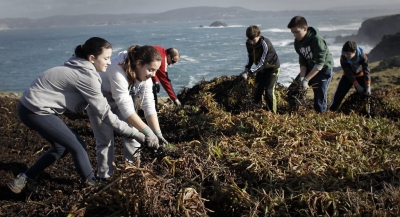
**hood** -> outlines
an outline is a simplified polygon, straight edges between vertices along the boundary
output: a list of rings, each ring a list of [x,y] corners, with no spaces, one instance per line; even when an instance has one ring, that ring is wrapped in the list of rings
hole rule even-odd
[[[91,71],[96,72],[96,70],[93,64],[87,60],[85,59],[80,58],[73,56],[71,58],[66,61],[65,61],[64,65],[74,69],[80,70]]]
[[[127,51],[121,51],[123,52],[119,52],[117,56],[117,57],[114,58],[110,61],[113,63],[122,64],[125,60],[127,56]]]
[[[312,27],[308,27],[308,30],[305,36],[301,42],[304,43],[308,42],[309,41],[316,36],[319,35],[319,31],[316,29]]]

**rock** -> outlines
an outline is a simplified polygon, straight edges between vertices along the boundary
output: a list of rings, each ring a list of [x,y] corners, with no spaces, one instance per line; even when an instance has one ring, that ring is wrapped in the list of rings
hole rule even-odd
[[[395,56],[384,60],[380,61],[379,65],[373,69],[371,70],[374,71],[380,71],[384,69],[396,67],[400,67],[400,56]]]
[[[201,27],[205,27],[202,25],[198,26]]]
[[[219,21],[217,21],[213,22],[210,26],[211,27],[219,27],[223,26],[224,27],[229,26],[227,24]]]
[[[382,41],[373,48],[367,56],[368,56],[370,62],[373,62],[386,59],[395,56],[399,56],[400,54],[400,32],[397,33],[393,35],[385,35],[382,37]]]
[[[359,44],[365,43],[375,45],[381,40],[384,35],[390,35],[400,31],[400,14],[394,14],[396,15],[391,15],[375,17],[363,21],[357,35],[345,36],[343,37],[338,35],[335,39],[335,43],[344,43],[350,40],[355,41]]]

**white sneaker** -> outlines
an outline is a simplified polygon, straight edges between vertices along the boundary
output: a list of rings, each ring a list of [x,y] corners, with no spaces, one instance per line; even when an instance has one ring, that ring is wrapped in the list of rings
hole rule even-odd
[[[17,194],[20,193],[25,186],[27,182],[27,179],[23,177],[22,178],[22,173],[18,175],[17,176],[14,180],[7,184],[8,188],[13,192]]]

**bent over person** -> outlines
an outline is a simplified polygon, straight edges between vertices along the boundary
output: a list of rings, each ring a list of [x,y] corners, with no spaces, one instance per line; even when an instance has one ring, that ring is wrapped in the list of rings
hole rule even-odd
[[[277,105],[275,93],[275,87],[278,77],[280,70],[280,64],[278,56],[272,44],[269,39],[262,36],[259,27],[254,25],[252,25],[247,28],[246,33],[247,38],[246,45],[247,50],[248,54],[248,61],[243,72],[241,75],[246,79],[249,74],[255,76],[256,89],[254,96],[254,103],[258,104],[262,104],[262,96],[265,91],[265,101],[266,103],[265,110],[270,111],[276,113],[277,109]],[[253,64],[255,64],[255,68],[251,69]]]
[[[107,41],[98,37],[94,37],[87,40],[85,44],[76,46],[75,51],[75,55],[66,61],[63,66],[54,67],[45,71],[33,81],[23,94],[18,105],[18,114],[21,122],[31,129],[36,131],[51,144],[52,148],[46,152],[30,167],[24,172],[20,174],[12,181],[7,186],[15,193],[20,193],[26,185],[28,178],[32,179],[36,179],[41,172],[61,158],[65,157],[70,152],[76,170],[83,182],[91,185],[96,182],[86,149],[86,145],[84,141],[63,122],[58,115],[63,113],[68,110],[72,112],[78,112],[83,110],[88,107],[92,108],[93,114],[105,123],[124,136],[134,138],[144,143],[145,136],[137,130],[131,127],[127,127],[127,123],[120,120],[117,115],[113,114],[107,101],[103,96],[101,89],[101,79],[98,72],[104,73],[110,64],[110,59],[112,51],[112,45]],[[158,140],[156,136],[153,140],[158,146]]]
[[[172,48],[164,49],[163,47],[159,46],[154,46],[157,50],[161,56],[161,64],[154,77],[152,78],[153,82],[153,91],[154,99],[156,104],[156,108],[157,110],[158,98],[157,100],[157,95],[160,91],[160,82],[161,84],[171,100],[173,101],[176,106],[180,107],[181,103],[177,97],[172,86],[171,81],[168,76],[167,67],[168,66],[172,65],[178,62],[180,58],[180,54],[178,50],[176,48]]]
[[[355,41],[347,41],[343,46],[341,55],[340,59],[340,63],[344,73],[340,80],[335,92],[329,109],[333,111],[337,111],[340,106],[343,99],[346,95],[353,85],[355,89],[358,93],[364,93],[367,95],[371,95],[371,90],[370,86],[371,82],[370,75],[370,70],[368,64],[368,59],[362,48],[357,45]]]

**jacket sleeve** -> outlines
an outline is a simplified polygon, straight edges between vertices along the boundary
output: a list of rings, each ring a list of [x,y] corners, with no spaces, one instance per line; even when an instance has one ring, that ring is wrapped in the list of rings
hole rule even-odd
[[[367,55],[364,53],[362,53],[361,56],[361,62],[360,62],[362,66],[364,74],[365,84],[368,85],[366,84],[371,84],[370,72],[369,65],[369,61]]]
[[[251,67],[253,64],[253,60],[251,58],[250,52],[251,52],[249,47],[247,46],[247,42],[246,45],[246,49],[248,54],[247,63],[245,66],[245,68],[249,69],[249,71]]]
[[[328,50],[328,48],[324,39],[319,37],[316,37],[317,40],[313,40],[311,43],[312,51],[311,51],[313,55],[313,59],[315,63],[314,68],[316,68],[319,70],[321,70],[326,63],[326,58]]]
[[[164,89],[165,90],[172,101],[175,101],[177,98],[172,86],[171,82],[168,76],[168,73],[163,69],[158,69],[156,75]]]
[[[129,136],[134,132],[134,128],[124,127],[120,127],[126,125],[126,122],[120,120],[117,115],[112,112],[110,107],[106,99],[103,95],[101,91],[101,80],[99,76],[97,77],[93,75],[95,73],[88,73],[81,76],[81,77],[76,84],[76,87],[85,99],[93,111],[96,116],[100,118],[100,120],[111,127],[117,132],[125,136]]]
[[[340,58],[340,63],[343,70],[344,74],[350,82],[354,85],[356,85],[358,83],[354,76],[352,69],[349,63],[347,63],[346,59],[342,54]]]
[[[140,94],[143,95],[140,97],[143,97],[142,108],[146,117],[153,114],[157,114],[155,107],[155,103],[154,96],[152,92],[152,90],[153,82],[149,79],[148,81],[147,79],[143,87]]]
[[[263,39],[261,43],[262,44],[263,50],[263,52],[260,59],[258,64],[257,65],[253,71],[252,69],[252,72],[256,72],[261,70],[265,67],[262,66],[264,66],[268,51],[268,46],[267,44]]]
[[[110,84],[110,85],[112,96],[124,120],[125,120],[131,115],[135,113],[135,110],[132,98],[129,93],[129,84],[126,76],[122,68],[118,67],[116,67],[116,69],[112,71],[107,72]]]

